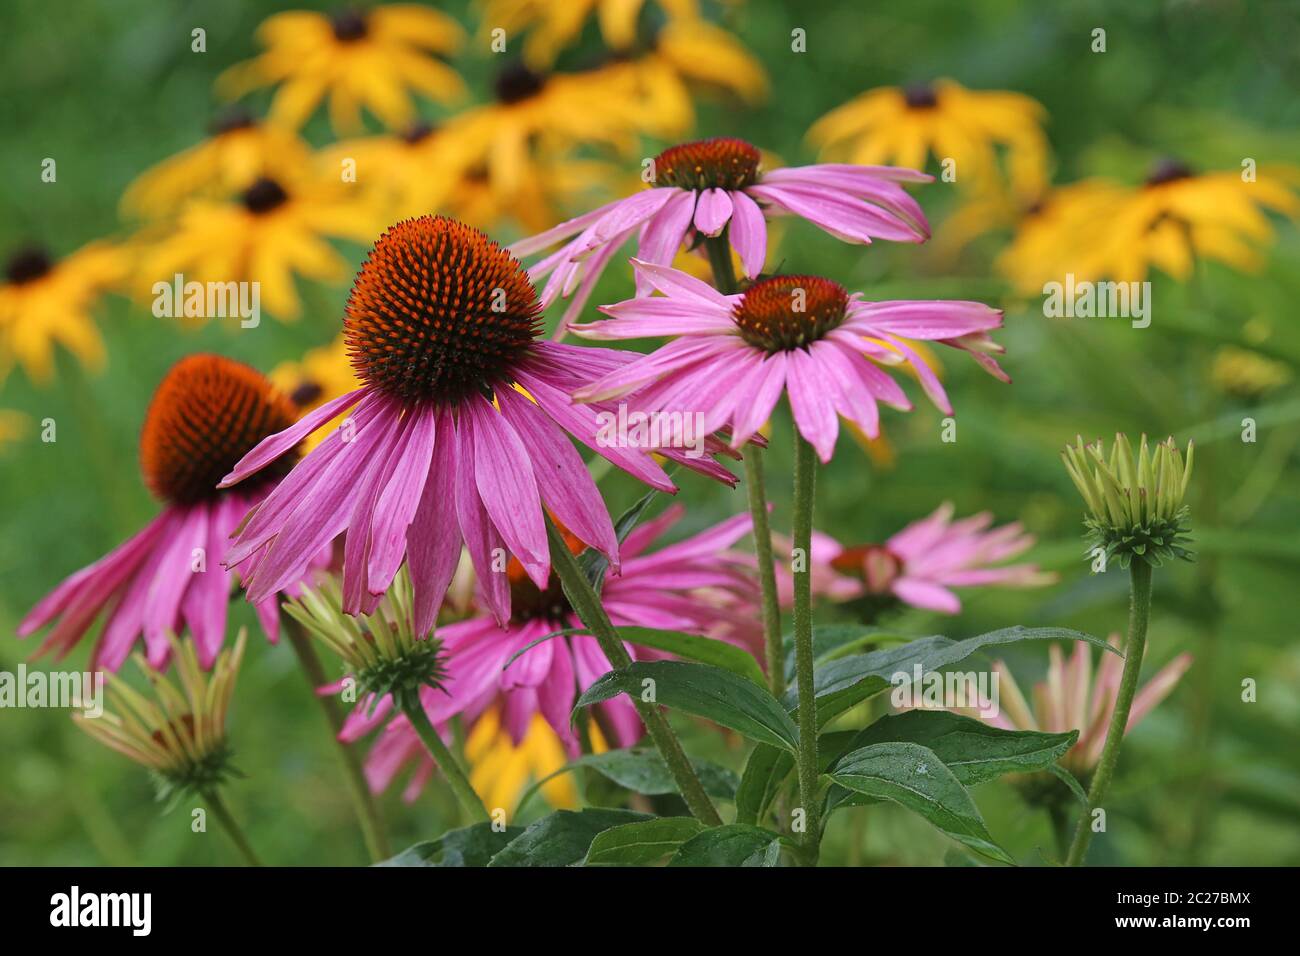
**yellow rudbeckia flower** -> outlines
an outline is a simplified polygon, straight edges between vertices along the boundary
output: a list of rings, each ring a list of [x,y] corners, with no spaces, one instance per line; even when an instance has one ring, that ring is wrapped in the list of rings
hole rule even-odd
[[[23,366],[29,378],[41,385],[49,382],[53,372],[53,348],[57,342],[73,353],[84,367],[94,370],[101,367],[104,360],[103,342],[90,315],[104,292],[120,284],[128,274],[128,257],[121,247],[101,241],[91,243],[63,260],[55,260],[43,249],[32,247],[17,251],[10,259],[0,283],[0,378],[4,377],[16,361]]]
[[[174,227],[161,234],[143,258],[138,278],[144,293],[158,282],[171,282],[178,273],[188,282],[257,282],[262,308],[281,320],[294,320],[300,315],[301,306],[294,282],[295,276],[329,282],[343,281],[351,270],[325,237],[345,238],[368,244],[383,225],[371,206],[349,199],[341,184],[285,183],[266,177],[257,180],[232,201],[192,200],[181,213]]]
[[[535,715],[522,741],[516,746],[502,724],[497,708],[490,708],[476,721],[466,740],[465,753],[471,768],[469,776],[473,787],[488,807],[515,808],[530,782],[543,779],[563,767],[569,759],[559,738],[540,714]],[[563,773],[542,785],[541,792],[549,804],[556,809],[572,809],[578,805],[577,793],[571,775]],[[596,746],[597,729],[592,725],[593,745],[598,752],[606,749],[602,741]]]
[[[501,71],[494,84],[495,102],[466,111],[444,126],[444,134],[456,142],[455,153],[465,164],[465,170],[481,171],[494,193],[502,202],[511,202],[528,177],[530,163],[538,156],[563,156],[575,145],[608,146],[625,155],[634,154],[639,130],[635,88],[625,79],[595,74],[540,74],[516,63]]]
[[[355,376],[348,354],[344,337],[341,332],[332,342],[307,352],[300,361],[282,362],[271,371],[269,378],[279,388],[305,413],[360,387],[362,383]],[[308,452],[334,431],[334,422],[346,417],[342,415],[312,432],[304,441],[303,450]]]
[[[235,107],[218,117],[212,125],[209,137],[202,142],[156,165],[141,175],[128,188],[121,199],[121,208],[124,215],[154,218],[175,213],[186,200],[199,195],[216,196],[228,195],[262,176],[280,178],[297,173],[310,162],[310,149],[292,130],[259,121],[242,108]]]
[[[1050,152],[1042,127],[1046,112],[1036,100],[1015,92],[969,90],[948,79],[929,84],[872,89],[820,118],[810,129],[807,138],[827,156],[865,165],[888,164],[923,170],[930,155],[939,163],[952,159],[957,184],[979,189],[995,188],[1002,177],[1019,196],[1038,197],[1046,187]],[[1005,150],[1005,173],[1000,169],[998,149]]]
[[[436,10],[411,4],[393,4],[362,11],[345,7],[331,16],[315,12],[291,11],[273,15],[261,24],[256,35],[266,51],[252,60],[233,66],[218,78],[218,91],[232,99],[258,88],[278,84],[270,117],[294,128],[301,127],[326,97],[332,125],[338,134],[359,131],[362,106],[392,129],[406,128],[415,118],[410,96],[412,90],[444,103],[462,96],[465,88],[458,74],[432,54],[453,54],[463,43],[463,31],[453,19]]]
[[[589,19],[596,16],[604,44],[612,50],[625,50],[636,42],[638,22],[647,0],[485,0],[483,16],[483,32],[489,36],[492,29],[505,29],[507,36],[524,32],[528,34],[523,50],[525,60],[533,67],[544,68],[551,66],[560,52],[578,38]],[[697,0],[653,0],[670,21],[698,18]]]
[[[1300,202],[1289,183],[1296,175],[1288,170],[1262,171],[1250,182],[1237,171],[1197,173],[1176,161],[1161,161],[1142,186],[1128,187],[1105,181],[1087,181],[1050,193],[1041,212],[1027,218],[998,264],[1024,294],[1037,294],[1046,281],[1059,281],[1068,272],[1077,280],[1143,281],[1154,267],[1183,282],[1190,276],[1197,258],[1219,261],[1241,272],[1257,271],[1262,262],[1260,249],[1273,240],[1275,232],[1265,211],[1272,211],[1295,219],[1300,217]]]

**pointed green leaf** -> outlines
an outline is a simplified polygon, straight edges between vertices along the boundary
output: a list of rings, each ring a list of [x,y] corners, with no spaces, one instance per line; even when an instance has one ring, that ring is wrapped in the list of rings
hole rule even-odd
[[[580,811],[560,810],[541,819],[531,825],[491,858],[489,867],[542,867],[575,865],[583,860],[597,834],[613,827],[651,819],[650,815],[623,810],[596,808],[587,808]]]
[[[778,865],[781,851],[781,837],[777,833],[759,827],[741,824],[730,824],[708,829],[684,843],[669,862],[669,867],[772,867]]]
[[[867,796],[892,801],[920,815],[941,831],[974,850],[995,860],[1014,865],[1014,861],[993,840],[968,792],[932,750],[918,744],[903,742],[870,744],[846,754],[831,768],[830,776],[833,781],[848,789]]]
[[[621,638],[632,644],[669,652],[680,658],[719,667],[751,680],[761,686],[766,683],[760,664],[751,653],[737,646],[717,639],[676,632],[637,627],[620,627],[618,631]]]
[[[582,767],[590,768],[620,786],[637,793],[648,795],[660,795],[678,792],[676,784],[664,760],[655,749],[629,748],[584,755],[538,781],[525,792],[519,802],[517,815],[545,784],[555,777]],[[711,797],[734,801],[739,781],[734,772],[715,763],[702,760],[691,760],[692,764],[706,792]]]
[[[656,863],[679,849],[682,845],[706,829],[703,824],[691,817],[662,817],[613,827],[598,834],[592,842],[586,858],[586,865],[644,866]]]
[[[771,744],[793,752],[797,749],[797,729],[789,714],[765,688],[733,673],[710,665],[673,661],[634,662],[629,668],[609,672],[591,685],[576,702],[574,710],[610,699],[624,693],[721,724],[757,742]]]
[[[493,856],[524,832],[524,827],[511,826],[497,832],[490,823],[480,823],[448,832],[435,840],[418,843],[389,859],[379,862],[374,866],[405,867],[486,867]]]

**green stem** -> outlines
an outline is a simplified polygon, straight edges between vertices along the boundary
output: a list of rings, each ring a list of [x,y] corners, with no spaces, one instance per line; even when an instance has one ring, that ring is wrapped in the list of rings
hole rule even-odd
[[[785,690],[784,659],[779,604],[772,553],[771,539],[761,446],[751,444],[744,452],[745,478],[754,536],[762,601],[766,669],[772,694],[779,698]],[[725,233],[706,240],[706,248],[714,278],[714,284],[722,294],[735,294],[739,288],[733,265],[729,241]]]
[[[329,682],[311,639],[298,622],[286,614],[281,614],[282,626],[308,680],[313,696],[319,701],[330,731],[330,736],[344,771],[353,808],[362,831],[364,841],[372,863],[384,860],[392,855],[374,797],[366,782],[360,761],[353,747],[338,738],[343,725],[344,718],[334,698],[320,696],[315,691]]]
[[[793,522],[794,634],[798,704],[799,749],[797,759],[800,800],[805,813],[804,839],[807,863],[814,866],[818,859],[821,830],[817,788],[818,777],[818,725],[816,711],[811,609],[811,572],[810,565],[812,518],[815,493],[816,465],[813,449],[795,427],[794,432],[794,501]]]
[[[770,689],[774,697],[780,698],[785,689],[785,667],[779,603],[772,550],[772,542],[765,488],[762,449],[758,444],[745,449],[744,460],[748,501],[751,515],[762,598],[762,613],[766,667]]]
[[[567,598],[588,631],[594,636],[614,669],[623,669],[632,665],[632,660],[605,612],[599,598],[561,535],[548,516],[546,523],[552,566],[560,580]],[[676,736],[659,708],[635,696],[629,695],[654,744],[663,758],[690,812],[706,826],[720,826],[722,822]]]
[[[206,788],[198,791],[248,866],[260,867],[262,864],[249,843],[245,835],[215,788]]]
[[[1124,652],[1125,660],[1119,689],[1102,753],[1088,793],[1088,804],[1078,821],[1066,866],[1081,866],[1092,836],[1092,813],[1103,801],[1116,765],[1138,682],[1144,654],[1151,601],[1151,565],[1138,557],[1132,563],[1130,569],[1131,588],[1128,633]]]
[[[403,701],[402,709],[452,789],[464,813],[476,822],[489,822],[491,817],[482,800],[473,788],[460,764],[430,722],[423,708],[418,701]]]

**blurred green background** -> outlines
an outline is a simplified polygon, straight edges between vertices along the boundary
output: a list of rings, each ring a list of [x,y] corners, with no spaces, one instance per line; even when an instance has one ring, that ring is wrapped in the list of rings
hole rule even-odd
[[[1006,305],[1007,388],[955,356],[944,356],[959,440],[939,442],[940,416],[930,405],[884,418],[898,463],[881,470],[847,440],[818,483],[817,524],[846,542],[876,542],[948,499],[964,514],[988,508],[1002,522],[1021,518],[1040,540],[1030,558],[1061,572],[1061,583],[1043,590],[966,592],[960,618],[911,613],[902,622],[912,633],[963,636],[1011,623],[1068,625],[1102,635],[1123,627],[1127,586],[1123,574],[1091,575],[1081,557],[1080,504],[1057,457],[1064,441],[1122,431],[1196,440],[1198,469],[1191,500],[1199,562],[1158,572],[1148,671],[1187,650],[1197,661],[1176,692],[1127,742],[1112,797],[1111,832],[1091,860],[1128,864],[1300,864],[1300,653],[1293,600],[1300,561],[1300,395],[1293,384],[1251,399],[1215,390],[1208,371],[1221,346],[1244,343],[1247,322],[1269,329],[1252,347],[1293,367],[1300,361],[1300,232],[1283,222],[1264,271],[1246,276],[1210,263],[1185,286],[1156,274],[1152,327],[1133,331],[1126,322],[1044,320],[1039,301],[1015,302],[988,264],[1006,236],[988,236],[940,274],[932,254],[912,246],[849,247],[801,223],[785,230],[784,268],[819,270],[872,297],[970,297]],[[1045,104],[1060,183],[1099,173],[1138,183],[1154,158],[1175,154],[1200,169],[1236,169],[1244,155],[1266,164],[1300,161],[1300,31],[1293,2],[988,2],[984,4],[751,1],[720,16],[766,65],[774,88],[766,105],[749,111],[700,101],[699,135],[740,135],[796,164],[815,160],[801,137],[824,112],[866,89],[948,76],[972,88],[1020,90]],[[255,25],[284,4],[231,0],[219,4],[149,0],[6,0],[0,23],[0,254],[37,239],[62,256],[96,237],[119,234],[116,201],[139,172],[201,139],[216,105],[210,87],[219,70],[252,54]],[[0,670],[13,670],[35,646],[11,639],[18,618],[61,578],[105,553],[156,513],[135,466],[138,429],[152,389],[175,359],[194,350],[215,350],[267,369],[335,336],[346,289],[300,284],[305,316],[294,326],[268,320],[250,331],[220,322],[189,332],[115,297],[97,312],[109,356],[105,372],[89,376],[62,353],[55,386],[38,390],[17,370],[2,385],[0,404],[32,419],[26,435],[0,452]],[[0,864],[208,864],[234,861],[217,830],[195,837],[183,808],[162,817],[146,774],[89,740],[58,710],[0,710]],[[245,779],[229,787],[229,799],[265,860],[285,864],[362,864],[365,855],[321,722],[288,647],[270,647],[254,632],[233,710],[231,735]],[[864,848],[855,849],[848,814],[835,818],[823,852],[825,862],[942,863],[950,844],[905,812],[873,808]],[[1027,810],[1012,787],[997,781],[975,791],[993,835],[1027,864],[1051,843],[1045,816]],[[392,791],[382,798],[395,848],[444,828],[450,804],[437,785],[409,807]],[[681,535],[744,508],[744,496],[687,476],[681,498],[691,509]],[[789,530],[788,419],[777,418],[770,464],[775,528]],[[739,767],[744,753],[708,730],[683,724],[688,749]],[[479,97],[486,97],[493,62],[477,47],[455,61]],[[1008,658],[1023,687],[1043,678],[1047,652],[1033,645]],[[939,182],[917,193],[939,232],[955,197]],[[631,480],[613,474],[602,481],[614,510],[638,496]],[[631,284],[612,268],[594,301],[623,299]],[[38,423],[48,416],[58,423],[58,442],[41,444]],[[790,29],[807,29],[808,54],[790,54]],[[1108,53],[1089,52],[1090,30],[1107,28]],[[40,161],[57,157],[58,183],[40,183]],[[190,53],[190,29],[207,28],[207,53]],[[438,5],[477,27],[478,12],[453,2]],[[317,146],[331,138],[320,116],[304,134]],[[1258,421],[1257,443],[1239,440],[1244,416]],[[1258,682],[1258,702],[1241,702],[1242,679]],[[84,664],[88,640],[68,663]],[[358,263],[365,250],[342,247]]]

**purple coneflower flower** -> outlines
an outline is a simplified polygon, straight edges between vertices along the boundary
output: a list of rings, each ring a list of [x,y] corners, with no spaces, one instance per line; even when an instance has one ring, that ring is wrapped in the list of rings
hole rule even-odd
[[[934,404],[948,415],[953,410],[936,375],[905,340],[933,340],[969,352],[995,377],[1010,381],[990,354],[1003,351],[987,334],[1002,324],[1002,312],[973,301],[867,301],[825,278],[805,275],[778,276],[756,281],[742,294],[724,295],[708,284],[675,269],[633,259],[636,272],[664,296],[637,298],[599,308],[614,320],[574,326],[576,334],[603,340],[674,336],[675,340],[576,391],[578,401],[602,401],[637,390],[637,408],[649,410],[688,410],[702,414],[701,429],[709,433],[729,424],[735,446],[749,439],[767,421],[782,393],[788,394],[796,426],[824,462],[831,460],[838,433],[838,415],[847,418],[873,439],[880,433],[877,400],[906,411],[912,406],[899,385],[877,365],[909,364]]]
[[[674,146],[654,158],[652,188],[606,205],[511,246],[512,253],[525,258],[566,239],[565,246],[531,266],[530,275],[535,281],[550,275],[540,298],[546,308],[557,298],[574,295],[556,334],[561,334],[581,311],[606,264],[633,234],[638,232],[637,258],[653,264],[668,266],[689,236],[714,237],[726,233],[747,278],[756,278],[763,269],[767,251],[766,217],[797,215],[843,241],[869,244],[874,238],[919,243],[929,238],[929,225],[918,204],[898,183],[931,181],[933,177],[913,170],[893,167],[828,164],[760,171],[760,150],[740,139],[717,138]],[[651,289],[646,275],[637,276],[637,295],[648,295]]]
[[[514,556],[537,587],[548,588],[550,563],[542,506],[579,539],[617,563],[618,543],[602,498],[569,435],[651,486],[674,492],[675,487],[647,451],[599,441],[598,408],[570,404],[572,390],[635,359],[626,353],[537,341],[541,305],[522,265],[482,232],[447,218],[427,216],[400,222],[380,237],[355,281],[346,309],[344,333],[354,370],[365,385],[319,407],[291,427],[263,441],[226,476],[223,486],[245,480],[328,421],[351,410],[339,427],[310,452],[250,518],[226,559],[231,565],[262,554],[247,584],[251,600],[261,601],[284,586],[305,558],[344,533],[343,608],[349,614],[373,612],[405,558],[415,587],[415,631],[428,633],[465,544],[481,584],[485,601],[500,622],[510,620],[511,593],[504,558]],[[691,458],[678,449],[662,454],[732,484],[731,474],[707,457]]]
[[[137,637],[143,635],[150,667],[162,668],[171,652],[168,634],[190,628],[203,668],[211,668],[223,643],[233,571],[247,581],[256,559],[248,558],[225,569],[219,562],[228,547],[228,540],[250,509],[263,500],[297,458],[296,442],[286,444],[265,461],[266,469],[256,478],[219,491],[216,484],[244,455],[265,438],[292,425],[297,413],[296,406],[255,369],[219,355],[190,355],[175,364],[158,387],[147,412],[141,436],[141,464],[146,484],[166,507],[137,534],[104,557],[66,579],[30,611],[17,628],[20,638],[56,622],[37,652],[64,656],[75,646],[105,608],[110,609],[89,666],[116,671],[126,659]],[[311,566],[322,566],[330,560],[328,546],[304,552],[275,589],[255,601],[261,624],[272,642],[278,637],[278,592],[292,592]]]
[[[993,516],[987,511],[953,522],[954,506],[946,502],[927,517],[911,523],[879,545],[845,547],[826,535],[814,535],[811,560],[815,582],[818,569],[839,587],[833,597],[838,600],[887,595],[913,607],[949,614],[959,614],[962,604],[951,588],[980,586],[1035,587],[1052,583],[1057,576],[1028,563],[998,566],[998,562],[1012,558],[1031,548],[1035,540],[1018,521],[992,529]],[[844,585],[849,582],[857,586],[852,594]]]
[[[563,629],[583,627],[554,576],[540,589],[514,560],[508,571],[512,613],[505,626],[486,614],[438,628],[447,675],[440,688],[424,687],[420,696],[431,723],[440,729],[456,714],[471,724],[493,707],[498,709],[503,726],[518,746],[540,713],[573,758],[581,751],[569,717],[577,695],[613,668],[593,637],[581,634],[555,637],[537,644],[511,662],[511,657],[544,636]],[[679,542],[647,554],[649,548],[683,516],[677,506],[632,531],[623,543],[621,571],[607,576],[601,598],[614,626],[638,626],[711,636],[753,651],[763,640],[757,613],[758,588],[752,572],[752,559],[729,548],[752,531],[749,515],[738,515]],[[373,748],[365,769],[373,790],[383,791],[408,761],[421,761],[408,796],[412,798],[432,770],[432,762],[406,717],[399,713],[388,724]],[[629,699],[621,696],[592,709],[605,741],[624,748],[640,739],[644,729]],[[360,700],[344,728],[341,738],[352,742],[386,721],[393,711],[391,698]],[[633,659],[663,657],[660,652],[626,644]],[[581,541],[566,533],[572,551],[582,551]]]

